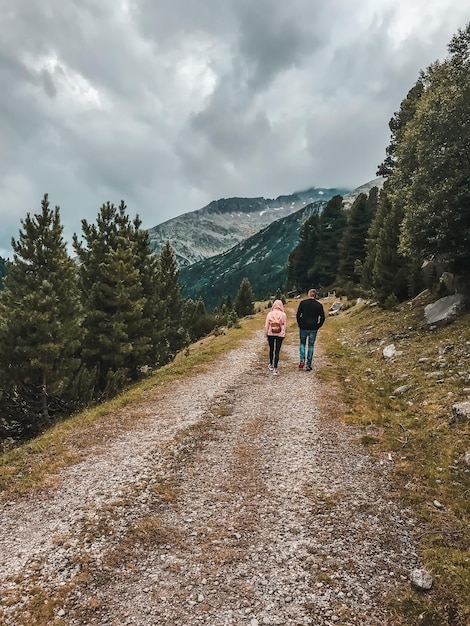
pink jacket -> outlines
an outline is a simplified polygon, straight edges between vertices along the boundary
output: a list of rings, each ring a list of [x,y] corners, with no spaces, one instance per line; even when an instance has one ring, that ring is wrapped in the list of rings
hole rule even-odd
[[[272,306],[272,309],[267,314],[264,328],[265,336],[272,335],[281,337],[285,337],[287,329],[287,317],[284,311],[283,305],[281,300],[275,300]],[[270,331],[271,322],[276,321],[281,323],[281,332],[276,334],[271,332]]]

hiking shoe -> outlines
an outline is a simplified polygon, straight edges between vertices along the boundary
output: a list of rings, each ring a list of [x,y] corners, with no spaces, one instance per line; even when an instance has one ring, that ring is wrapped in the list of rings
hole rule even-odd
[[[275,376],[279,375],[279,373],[277,369],[274,369],[273,371],[273,375],[275,375]]]
[[[309,365],[308,365],[305,367],[305,371],[308,372],[312,371],[312,367]]]
[[[305,365],[305,364],[302,360],[299,364],[299,369],[304,369]]]
[[[273,371],[273,367],[272,364],[269,364],[268,366],[268,370],[271,371]]]

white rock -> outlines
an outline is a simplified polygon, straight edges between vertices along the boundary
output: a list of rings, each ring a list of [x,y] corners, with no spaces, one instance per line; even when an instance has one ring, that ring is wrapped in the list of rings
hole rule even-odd
[[[384,358],[391,358],[398,354],[395,345],[393,344],[388,344],[383,350],[383,354]]]
[[[410,578],[412,583],[417,589],[422,590],[430,590],[433,584],[433,580],[430,574],[424,569],[416,569],[411,572]]]

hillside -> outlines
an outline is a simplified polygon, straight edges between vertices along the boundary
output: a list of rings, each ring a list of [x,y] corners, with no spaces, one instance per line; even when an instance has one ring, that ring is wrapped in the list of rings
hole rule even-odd
[[[235,297],[241,282],[245,276],[249,279],[256,297],[261,299],[275,292],[278,287],[283,288],[286,276],[286,267],[290,253],[297,244],[301,225],[316,211],[320,211],[325,202],[319,201],[308,205],[292,214],[278,220],[261,231],[238,244],[227,252],[180,269],[180,281],[183,287],[183,295],[196,300],[202,298],[206,306],[210,310],[219,304],[222,297],[229,295]]]
[[[327,321],[318,338],[312,374],[297,370],[296,300],[287,304],[289,330],[281,351],[280,374],[276,379],[266,369],[267,352],[262,330],[265,309],[235,328],[204,339],[180,354],[174,362],[114,401],[72,418],[2,458],[0,549],[0,622],[6,626],[65,624],[197,624],[219,626],[229,623],[330,625],[453,626],[468,623],[469,478],[468,422],[450,422],[451,404],[468,396],[469,314],[450,326],[431,330],[422,325],[423,300],[389,312],[362,303]],[[432,590],[418,592],[410,580],[420,572],[431,572]],[[384,361],[381,349],[393,340],[401,354]]]
[[[158,253],[163,245],[168,239],[173,249],[180,268],[207,258],[223,253],[262,230],[275,221],[291,215],[311,203],[322,200],[326,201],[336,194],[348,193],[347,189],[325,188],[311,188],[307,190],[280,196],[275,199],[255,198],[225,198],[212,202],[201,209],[178,216],[148,230],[152,249]]]

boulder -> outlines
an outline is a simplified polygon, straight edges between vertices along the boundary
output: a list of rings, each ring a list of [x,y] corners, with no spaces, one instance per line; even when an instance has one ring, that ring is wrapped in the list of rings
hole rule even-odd
[[[456,294],[441,298],[435,302],[426,306],[424,312],[426,323],[433,326],[443,326],[452,322],[465,310],[467,303],[467,299],[465,295],[461,294]]]
[[[329,309],[329,316],[338,315],[340,310],[343,308],[343,304],[341,302],[337,301],[335,301],[331,306]]]

